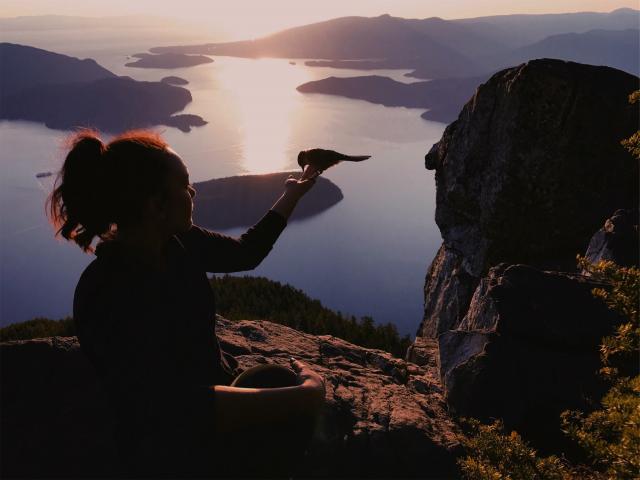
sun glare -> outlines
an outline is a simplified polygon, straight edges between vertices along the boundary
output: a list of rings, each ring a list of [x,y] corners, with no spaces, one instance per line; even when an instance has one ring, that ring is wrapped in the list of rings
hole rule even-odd
[[[231,97],[230,104],[237,109],[235,113],[237,127],[240,131],[243,169],[248,173],[264,173],[284,170],[291,167],[292,162],[288,150],[292,127],[292,121],[301,105],[301,96],[295,88],[309,79],[306,69],[299,68],[282,59],[235,59],[225,58],[220,61],[233,68],[226,68],[222,64],[216,73],[219,86],[227,91]]]

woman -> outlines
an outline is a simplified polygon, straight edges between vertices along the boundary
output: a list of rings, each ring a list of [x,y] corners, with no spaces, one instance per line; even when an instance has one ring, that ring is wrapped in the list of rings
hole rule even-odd
[[[146,131],[126,132],[105,145],[95,132],[84,130],[73,136],[56,188],[48,202],[52,219],[62,237],[78,244],[85,252],[94,252],[90,244],[97,236],[96,257],[83,273],[77,285],[74,300],[74,319],[81,347],[95,367],[114,407],[117,443],[129,473],[153,476],[257,474],[287,472],[294,456],[303,454],[300,448],[287,451],[286,442],[300,446],[309,441],[309,426],[324,401],[323,379],[305,365],[292,359],[292,370],[277,366],[254,368],[236,378],[235,359],[221,351],[215,332],[215,299],[205,272],[230,272],[254,269],[272,248],[299,199],[313,186],[317,172],[307,172],[304,180],[287,179],[283,194],[258,223],[237,239],[203,229],[192,224],[194,188],[190,185],[187,169],[178,155],[156,134]],[[270,448],[275,437],[286,444]]]

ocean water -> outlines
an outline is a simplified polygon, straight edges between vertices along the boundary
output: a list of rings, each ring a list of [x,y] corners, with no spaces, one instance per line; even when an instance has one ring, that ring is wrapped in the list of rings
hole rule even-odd
[[[186,134],[170,127],[156,127],[182,157],[190,170],[191,180],[196,182],[220,177],[297,169],[296,158],[298,150],[315,147],[328,148],[351,154],[372,154],[371,159],[359,164],[339,164],[323,174],[342,189],[345,200],[319,215],[289,224],[269,256],[249,275],[260,275],[296,286],[331,309],[358,316],[371,315],[376,322],[394,322],[401,333],[414,334],[422,316],[424,278],[428,267],[440,243],[440,234],[434,221],[435,187],[433,173],[424,169],[424,155],[440,137],[446,125],[420,119],[422,110],[384,107],[360,101],[317,94],[299,94],[294,88],[305,82],[330,76],[385,75],[407,83],[406,71],[390,70],[368,72],[303,66],[305,61],[282,59],[241,59],[217,56],[212,64],[182,69],[162,70],[124,67],[129,55],[166,42],[129,45],[120,38],[111,45],[101,42],[99,47],[70,39],[56,41],[54,52],[93,58],[115,73],[150,82],[172,74],[187,79],[194,100],[183,112],[200,115],[210,123]],[[37,317],[60,318],[71,314],[74,288],[81,273],[92,258],[73,245],[54,238],[45,216],[44,201],[52,186],[53,178],[36,179],[36,172],[59,170],[64,154],[61,143],[69,132],[50,130],[36,123],[2,121],[0,129],[0,326]],[[245,229],[223,230],[223,234],[240,235]]]

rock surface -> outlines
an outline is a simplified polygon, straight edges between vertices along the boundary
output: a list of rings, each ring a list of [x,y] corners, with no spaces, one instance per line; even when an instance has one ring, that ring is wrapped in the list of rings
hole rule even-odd
[[[639,238],[638,213],[631,210],[617,210],[605,223],[603,227],[592,237],[585,256],[591,263],[595,263],[601,260],[609,260],[621,266],[639,266],[639,247],[640,243]]]
[[[454,454],[458,447],[456,430],[445,410],[436,370],[430,367],[419,367],[381,351],[362,348],[333,337],[308,335],[270,322],[246,321],[230,322],[219,317],[218,334],[222,347],[236,357],[243,368],[266,362],[287,365],[291,355],[308,363],[325,378],[327,393],[325,410],[319,421],[301,476],[338,476],[444,477],[452,475]],[[63,476],[100,474],[110,476],[117,472],[114,449],[110,441],[111,423],[100,387],[75,338],[54,337],[40,340],[9,342],[0,345],[2,365],[2,473],[4,477],[22,475]]]
[[[574,270],[576,253],[584,252],[592,234],[612,212],[619,208],[632,208],[638,204],[638,165],[619,143],[637,130],[638,105],[628,105],[628,94],[638,87],[638,78],[617,70],[554,60],[537,60],[498,73],[482,85],[426,156],[426,168],[436,170],[437,196],[436,220],[443,238],[443,244],[429,270],[425,285],[425,314],[417,335],[432,337],[459,326],[466,313],[476,287],[489,268],[500,263],[526,263],[543,269]]]
[[[491,269],[475,291],[468,310],[458,329],[445,332],[438,338],[440,370],[448,404],[456,414],[475,417],[487,421],[493,418],[502,418],[507,428],[514,429],[544,449],[561,446],[566,440],[560,430],[560,413],[567,409],[589,410],[592,406],[588,401],[600,398],[607,386],[597,374],[601,364],[599,348],[603,337],[609,334],[623,319],[591,294],[591,289],[603,286],[582,275],[543,271],[524,265],[502,265]]]

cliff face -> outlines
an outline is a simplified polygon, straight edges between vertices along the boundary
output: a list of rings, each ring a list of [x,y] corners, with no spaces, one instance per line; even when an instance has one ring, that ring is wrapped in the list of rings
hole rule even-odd
[[[634,208],[638,202],[638,165],[619,143],[637,129],[638,106],[628,105],[628,95],[639,86],[637,77],[613,69],[553,60],[537,60],[498,73],[482,85],[426,156],[426,168],[436,170],[437,196],[436,220],[443,238],[443,243],[431,265],[425,282],[425,314],[417,335],[433,338],[460,325],[479,281],[491,267],[501,263],[524,263],[546,269],[575,270],[575,254],[584,252],[593,234],[617,208]]]
[[[576,271],[576,254],[586,254],[588,260],[611,259],[625,266],[638,263],[638,163],[619,143],[637,130],[638,108],[628,104],[628,94],[639,87],[637,78],[613,69],[541,59],[497,74],[482,86],[426,157],[426,168],[436,169],[437,193],[436,219],[444,241],[431,265],[425,282],[425,315],[416,340],[406,357],[423,364],[423,353],[437,348],[440,374],[447,403],[453,413],[485,420],[501,418],[507,429],[516,429],[540,450],[570,452],[572,447],[559,428],[560,413],[567,409],[590,410],[607,388],[596,373],[600,367],[599,344],[623,320],[592,295],[591,289],[602,286]]]
[[[393,357],[381,351],[362,348],[333,337],[308,335],[270,322],[248,321],[231,322],[219,317],[218,332],[222,349],[234,354],[243,368],[267,362],[288,365],[288,359],[293,356],[309,364],[325,378],[327,393],[326,404],[300,475],[329,477],[378,476],[401,477],[413,476],[442,478],[452,472],[458,441],[454,425],[446,413],[435,365],[421,367]],[[112,421],[102,391],[93,371],[81,352],[75,337],[55,337],[44,339],[0,344],[0,356],[2,363],[2,476],[114,476],[118,470],[112,438]]]
[[[440,371],[447,402],[452,411],[463,416],[478,418],[485,421],[500,417],[508,429],[514,429],[543,451],[572,449],[571,441],[561,432],[560,415],[566,409],[590,411],[609,386],[596,374],[601,366],[599,346],[604,336],[608,335],[623,319],[592,295],[591,289],[603,286],[582,275],[539,270],[529,266],[502,264],[491,269],[475,291],[467,314],[458,328],[442,333],[438,339]]]

